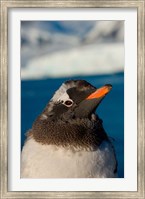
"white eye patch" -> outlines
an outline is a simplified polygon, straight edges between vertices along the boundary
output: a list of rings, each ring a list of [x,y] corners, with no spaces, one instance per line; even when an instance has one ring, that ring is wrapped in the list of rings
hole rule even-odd
[[[57,101],[64,102],[68,100],[70,100],[69,95],[65,92],[64,94],[57,99]]]
[[[60,98],[59,97],[57,101],[62,102],[62,104],[63,104],[68,107],[71,107],[73,103],[73,102],[69,97],[69,95],[65,92]]]

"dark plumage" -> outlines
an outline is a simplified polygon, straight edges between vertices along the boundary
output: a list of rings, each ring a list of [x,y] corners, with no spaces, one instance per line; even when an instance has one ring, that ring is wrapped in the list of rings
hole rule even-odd
[[[41,115],[37,118],[32,127],[31,133],[36,141],[45,144],[51,144],[59,146],[63,146],[84,147],[94,149],[101,144],[103,140],[108,140],[108,136],[104,130],[101,119],[93,113],[92,115],[92,111],[95,112],[96,106],[94,106],[96,99],[91,99],[94,100],[93,107],[94,111],[93,109],[90,113],[89,108],[85,109],[86,105],[80,106],[81,103],[89,103],[84,99],[97,89],[87,82],[83,80],[77,80],[71,81],[73,80],[65,82],[65,85],[69,87],[66,91],[69,97],[75,103],[71,107],[67,107],[60,102],[56,102],[52,100],[50,101]],[[47,115],[47,118],[43,119],[43,115]],[[74,85],[70,88],[71,83]],[[86,113],[88,114],[85,116]],[[101,101],[101,99],[98,100]]]
[[[33,134],[34,139],[38,142],[40,142],[43,144],[53,144],[59,146],[69,146],[78,147],[95,148],[100,145],[103,140],[108,139],[107,135],[104,130],[102,124],[102,122],[98,117],[96,121],[92,121],[88,119],[82,118],[84,119],[74,119],[66,121],[58,120],[57,122],[53,121],[49,118],[46,120],[41,120],[40,116],[34,123],[31,131]]]

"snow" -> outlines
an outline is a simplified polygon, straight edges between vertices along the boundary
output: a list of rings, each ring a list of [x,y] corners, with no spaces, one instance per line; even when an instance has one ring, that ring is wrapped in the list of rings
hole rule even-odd
[[[50,77],[66,77],[82,75],[111,74],[111,73],[122,72],[124,69],[124,48],[123,44],[124,30],[124,25],[123,21],[34,21],[23,21],[21,25],[21,75],[22,79],[38,79]]]
[[[28,62],[27,66],[22,68],[21,71],[21,75],[22,79],[37,79],[47,77],[63,77],[67,76],[68,77],[78,75],[83,75],[102,74],[106,74],[118,72],[123,71],[124,65],[124,47],[122,43],[108,44],[110,43],[106,44],[90,45],[80,47],[58,52],[53,54],[47,54],[43,56],[34,59]]]

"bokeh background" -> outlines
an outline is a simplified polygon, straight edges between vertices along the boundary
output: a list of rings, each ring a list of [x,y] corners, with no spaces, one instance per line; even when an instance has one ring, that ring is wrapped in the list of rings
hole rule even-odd
[[[69,79],[83,79],[89,82],[93,85],[97,87],[103,86],[105,84],[112,84],[113,88],[112,90],[105,98],[99,106],[97,110],[99,117],[103,119],[104,128],[112,140],[115,147],[118,163],[118,171],[120,179],[124,177],[124,22],[122,21],[21,21],[21,100],[21,149],[23,147],[26,132],[31,128],[33,122],[42,111],[50,99],[63,82]]]

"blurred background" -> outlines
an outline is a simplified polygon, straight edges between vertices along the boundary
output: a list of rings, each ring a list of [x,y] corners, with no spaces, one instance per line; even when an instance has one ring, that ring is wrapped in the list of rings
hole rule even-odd
[[[21,100],[21,149],[23,147],[26,132],[31,128],[33,122],[42,111],[50,99],[63,82],[69,79],[83,79],[95,86],[99,87],[105,84],[112,84],[113,88],[112,90],[105,98],[99,106],[97,110],[99,117],[103,119],[104,128],[112,140],[115,147],[118,164],[119,177],[124,178],[124,22],[122,21],[21,21]]]

